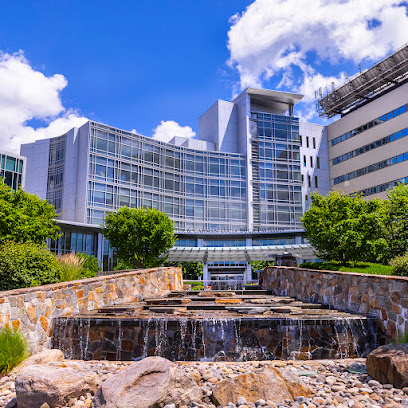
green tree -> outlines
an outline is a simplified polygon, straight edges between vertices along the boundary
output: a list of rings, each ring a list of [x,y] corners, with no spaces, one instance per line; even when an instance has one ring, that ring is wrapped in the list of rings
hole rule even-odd
[[[94,256],[83,253],[77,253],[77,255],[80,259],[84,259],[82,266],[84,270],[84,271],[82,275],[85,277],[89,278],[97,276],[97,275],[101,270],[98,259]]]
[[[387,192],[387,200],[384,201],[384,215],[385,219],[384,228],[384,237],[387,243],[387,247],[382,254],[382,261],[388,261],[394,258],[394,257],[402,255],[408,252],[408,185],[402,183]]]
[[[34,242],[41,245],[47,238],[56,239],[59,235],[60,228],[55,222],[54,218],[56,217],[55,208],[45,200],[41,200],[38,196],[27,193],[19,188],[16,192],[7,185],[0,183],[0,245],[6,241],[23,242]]]
[[[266,267],[270,266],[274,266],[274,262],[272,261],[253,261],[252,263],[251,261],[251,266],[252,272],[253,272],[260,270],[264,270]]]
[[[386,241],[383,237],[383,228],[385,220],[383,208],[383,201],[378,199],[366,200],[360,195],[354,196],[348,196],[335,190],[324,197],[315,192],[312,197],[312,205],[305,213],[302,219],[303,226],[312,246],[316,249],[318,257],[327,261],[333,260],[341,262],[344,266],[347,262],[366,261],[375,261],[387,246]]]
[[[123,265],[125,265],[129,268],[143,268],[160,266],[167,258],[166,251],[174,246],[175,240],[173,223],[167,215],[155,209],[144,208],[130,209],[126,207],[122,207],[116,212],[109,213],[105,218],[105,226],[103,232],[104,236],[109,240],[110,244],[117,254]]]
[[[61,271],[61,267],[56,258],[45,246],[45,244],[40,245],[32,242],[17,243],[9,241],[0,246],[0,290],[9,290],[58,282]]]
[[[197,280],[203,275],[203,268],[204,264],[201,262],[168,262],[167,261],[166,266],[173,266],[182,268],[183,273],[183,277],[186,279]]]

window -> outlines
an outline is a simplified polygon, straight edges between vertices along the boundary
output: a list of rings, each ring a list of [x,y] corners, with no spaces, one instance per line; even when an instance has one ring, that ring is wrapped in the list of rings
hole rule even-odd
[[[315,178],[315,188],[318,188],[318,179],[316,175]]]
[[[340,163],[360,155],[387,144],[395,141],[403,137],[408,136],[408,128],[406,128],[393,134],[391,134],[375,141],[375,142],[366,145],[337,157],[332,160],[333,165]]]
[[[308,175],[308,186],[310,189],[311,185],[311,177],[312,176]]]
[[[313,139],[313,149],[316,149],[316,140],[314,136]]]
[[[309,138],[310,137],[306,136],[306,147],[309,148]]]
[[[303,159],[303,163],[305,167],[306,165],[306,157],[304,154]]]
[[[310,156],[310,167],[313,167],[313,158],[314,157]]]
[[[406,112],[408,105],[404,105],[394,110],[373,120],[367,123],[362,126],[352,130],[344,134],[337,137],[331,141],[332,146],[342,142],[366,130],[378,125],[395,117],[401,114]]]
[[[316,157],[316,168],[320,169],[320,161],[319,157]]]
[[[301,146],[303,145],[303,142],[301,134],[299,137]]]

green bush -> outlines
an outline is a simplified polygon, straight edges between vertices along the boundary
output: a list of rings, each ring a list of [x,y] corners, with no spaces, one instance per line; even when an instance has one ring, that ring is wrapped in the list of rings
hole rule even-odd
[[[390,265],[392,269],[392,273],[395,275],[402,276],[408,276],[408,252],[404,254],[394,258],[390,261]]]
[[[5,328],[0,329],[0,374],[6,374],[28,357],[29,355],[27,342],[21,333],[17,331],[14,331],[6,326]]]
[[[389,265],[385,265],[376,263],[360,262],[350,262],[343,266],[340,262],[332,261],[328,261],[326,262],[309,262],[300,264],[299,267],[304,268],[322,270],[340,271],[347,272],[351,272],[371,274],[384,275],[393,275],[392,269]]]
[[[407,344],[408,342],[408,332],[405,332],[405,333],[399,336],[397,340],[397,343],[402,343]]]
[[[97,276],[98,274],[101,270],[98,259],[94,256],[92,255],[88,255],[84,253],[78,253],[77,255],[80,259],[84,259],[83,265],[82,266],[84,270],[83,273],[83,277],[85,277],[89,278]]]
[[[36,244],[31,242],[21,243],[17,243],[8,241],[0,247],[0,290],[9,290],[58,282],[58,279],[61,268],[54,255],[43,245]]]

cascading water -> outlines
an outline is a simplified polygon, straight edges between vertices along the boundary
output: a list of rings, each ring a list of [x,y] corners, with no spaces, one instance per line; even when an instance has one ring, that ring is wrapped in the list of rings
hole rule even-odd
[[[221,360],[234,361],[285,359],[313,359],[357,357],[364,357],[379,344],[383,344],[386,340],[380,331],[374,317],[353,315],[322,308],[317,305],[305,305],[303,309],[299,307],[299,302],[292,301],[295,306],[287,307],[288,298],[281,304],[270,306],[271,311],[265,313],[265,304],[262,308],[247,304],[237,307],[225,306],[223,310],[218,302],[201,301],[186,303],[191,306],[191,312],[178,306],[177,313],[181,315],[166,315],[148,312],[134,314],[131,308],[129,313],[122,312],[104,314],[96,313],[92,316],[79,316],[61,317],[54,319],[52,346],[62,350],[67,359],[77,359],[136,360],[150,356],[162,356],[173,361],[217,361]],[[166,304],[166,311],[170,308]],[[240,310],[245,313],[240,315]]]

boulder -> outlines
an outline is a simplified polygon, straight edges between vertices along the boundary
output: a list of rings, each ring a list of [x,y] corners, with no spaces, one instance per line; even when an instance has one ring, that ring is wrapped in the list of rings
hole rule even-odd
[[[99,377],[94,373],[79,363],[67,362],[66,364],[56,363],[51,363],[40,365],[31,365],[23,369],[17,376],[15,382],[17,402],[19,408],[40,408],[45,402],[51,407],[61,407],[67,404],[70,398],[78,398],[87,393],[95,393],[100,384]]]
[[[40,352],[29,357],[25,360],[19,365],[13,369],[13,373],[16,374],[20,373],[24,368],[33,365],[44,364],[52,362],[60,362],[64,360],[64,356],[62,352],[58,349],[45,349]]]
[[[408,386],[408,344],[391,344],[378,347],[367,356],[366,365],[368,374],[374,379],[383,384],[391,384],[397,388],[403,388]]]
[[[172,404],[181,405],[186,405],[190,402],[200,402],[202,399],[202,392],[193,379],[188,376],[182,368],[171,362],[161,357],[149,357],[131,364],[121,372],[107,379],[98,390],[94,398],[93,407],[98,408],[157,408]]]
[[[248,373],[236,376],[232,379],[227,379],[219,382],[213,389],[213,402],[217,405],[225,406],[230,402],[236,403],[240,397],[245,396],[246,401],[254,403],[261,398],[264,400],[271,400],[277,403],[282,402],[286,399],[292,400],[297,396],[302,396],[307,397],[311,395],[310,389],[300,378],[287,370],[279,370],[271,367],[266,368],[254,373]]]

